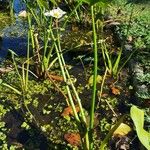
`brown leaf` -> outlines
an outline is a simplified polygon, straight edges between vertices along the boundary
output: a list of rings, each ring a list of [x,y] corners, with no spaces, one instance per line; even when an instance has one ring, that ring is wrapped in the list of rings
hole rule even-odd
[[[74,26],[73,28],[72,26],[72,31],[74,32],[78,32],[79,28]]]
[[[63,77],[61,76],[55,75],[51,75],[50,73],[49,78],[50,78],[57,81],[63,81]]]
[[[81,142],[81,138],[79,133],[67,133],[64,135],[64,139],[70,144],[74,146],[80,146]]]
[[[72,107],[71,106],[67,106],[69,107],[65,108],[61,115],[61,116],[65,117],[66,116],[74,115],[73,112]],[[75,106],[77,112],[81,111],[80,110],[79,106]]]
[[[120,89],[114,86],[110,86],[112,94],[116,95],[120,95]]]
[[[108,97],[108,94],[106,93],[102,93],[102,97]]]

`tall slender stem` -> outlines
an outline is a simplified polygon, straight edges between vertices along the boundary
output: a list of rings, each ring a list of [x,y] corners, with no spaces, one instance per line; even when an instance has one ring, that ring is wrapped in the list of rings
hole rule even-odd
[[[56,20],[57,22],[56,21],[57,29],[57,40],[59,53],[58,53],[60,56],[61,62],[64,70],[66,81],[68,80],[69,83],[72,89],[74,94],[79,106],[81,113],[81,119],[80,124],[84,123],[85,125],[86,123],[86,119],[83,109],[81,101],[81,99],[80,99],[75,87],[72,81],[69,73],[67,68],[66,67],[65,60],[64,60],[61,48],[60,39],[60,30],[58,30],[58,20]],[[85,133],[85,138],[84,145],[85,149],[89,150],[87,149],[89,149],[89,139],[88,132]],[[74,103],[71,97],[70,102],[71,106],[74,112]],[[68,90],[68,94],[70,93],[70,89]],[[69,86],[66,86],[66,88],[70,88]],[[76,117],[76,114],[75,115]]]
[[[51,35],[54,41],[54,45],[56,50],[57,55],[61,70],[64,80],[64,82],[68,83],[67,82],[67,78],[65,72],[64,66],[61,59],[59,48],[57,44],[56,43],[55,37],[52,30],[49,31],[51,31]],[[76,110],[75,105],[73,101],[73,100],[69,86],[66,84],[66,88],[68,95],[70,104],[73,110],[75,117],[78,122],[80,122],[80,120]],[[58,20],[56,20],[56,26],[58,30]],[[59,39],[59,35],[58,34],[59,34],[57,30],[57,38]]]
[[[11,0],[10,3],[10,12],[11,20],[14,16],[14,0]]]
[[[74,94],[79,106],[81,113],[81,123],[85,123],[86,125],[86,119],[82,105],[81,100],[78,94],[74,85],[72,81],[69,73],[66,67],[64,67],[64,69],[66,73],[67,79],[68,77],[69,82]],[[85,146],[87,150],[89,147],[89,137],[88,132],[86,132],[85,137]],[[65,61],[63,57],[60,44],[60,40],[59,40],[58,41],[58,46],[60,49],[61,54],[60,55],[62,62],[63,66],[66,66]],[[58,36],[58,40],[59,38]]]
[[[26,72],[26,76],[25,83],[26,81],[25,86],[25,90],[26,92],[28,88],[28,84],[29,72],[29,60],[30,58],[29,57],[30,53],[29,55],[30,51],[29,53],[30,49],[30,31],[28,31],[28,39],[27,52],[27,61]]]
[[[93,32],[93,36],[94,48],[93,46],[94,50],[94,67],[93,86],[92,99],[91,104],[90,119],[89,129],[90,143],[89,149],[92,150],[93,148],[93,134],[94,118],[94,113],[95,105],[96,97],[96,93],[97,77],[97,67],[98,63],[97,48],[97,37],[95,24],[94,11],[94,7],[92,4],[91,9],[92,20]]]

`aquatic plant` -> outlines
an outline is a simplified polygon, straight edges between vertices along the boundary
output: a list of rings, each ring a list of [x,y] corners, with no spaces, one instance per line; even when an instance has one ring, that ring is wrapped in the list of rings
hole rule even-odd
[[[122,37],[121,46],[117,48],[116,46],[114,51],[111,50],[111,46],[108,44],[107,44],[106,40],[101,40],[100,42],[100,46],[102,53],[103,58],[106,69],[107,68],[110,75],[115,78],[118,78],[118,76],[121,71],[126,64],[131,58],[132,56],[135,52],[134,50],[130,52],[130,54],[124,57],[123,56],[123,52],[126,51],[125,47],[126,42],[129,36],[129,33],[131,28],[131,24],[133,16],[134,9],[134,5],[132,5],[131,8],[128,23],[127,21],[127,26],[125,30],[124,31],[124,37]],[[116,29],[121,27],[117,27],[116,25]],[[128,52],[124,52],[126,53]]]
[[[95,24],[94,8],[94,6],[91,6],[91,13],[92,19],[93,33],[94,49],[94,66],[93,81],[93,88],[92,97],[91,104],[90,119],[89,131],[90,137],[90,142],[89,149],[93,149],[93,135],[92,131],[93,133],[94,122],[94,118],[95,106],[96,98],[96,94],[97,86],[96,88],[97,82],[97,77],[98,61],[98,55],[97,40],[97,36]]]
[[[17,55],[11,50],[14,69],[14,75],[11,83],[7,77],[0,81],[1,92],[4,88],[4,91],[0,97],[12,100],[14,107],[23,111],[25,120],[21,126],[27,130],[30,128],[30,122],[51,141],[57,144],[59,143],[67,145],[64,140],[69,143],[71,148],[75,146],[82,149],[91,150],[96,148],[100,148],[100,150],[104,150],[118,127],[122,123],[125,116],[118,117],[115,111],[116,103],[118,104],[117,98],[123,90],[106,86],[104,81],[108,80],[107,76],[109,72],[115,79],[122,68],[130,58],[129,56],[125,62],[121,61],[123,51],[122,47],[118,49],[117,53],[113,54],[109,52],[110,48],[102,37],[104,24],[103,23],[103,4],[107,1],[99,0],[81,0],[75,1],[75,6],[71,7],[71,9],[63,11],[63,6],[61,11],[55,0],[51,1],[53,5],[49,6],[49,0],[38,0],[32,1],[28,0],[24,0],[27,6],[27,17],[29,29],[28,30],[28,42],[27,57],[21,63],[16,61]],[[62,39],[68,23],[72,23],[72,16],[76,16],[75,21],[80,21],[77,19],[82,19],[80,15],[81,8],[84,8],[90,19],[90,33],[92,33],[92,39],[88,44],[92,50],[94,59],[90,60],[93,64],[93,69],[89,71],[91,75],[89,83],[93,90],[89,88],[87,92],[92,93],[92,98],[86,98],[89,106],[84,107],[88,110],[84,109],[83,105],[85,104],[84,99],[81,99],[79,95],[79,88],[76,87],[76,79],[70,73],[69,67],[65,61],[64,54],[64,50],[67,48],[62,48]],[[96,110],[103,111],[103,109],[107,110],[111,110],[115,116],[111,122],[109,122],[107,117],[95,120]],[[57,63],[58,70],[54,70],[63,76],[57,78],[61,82],[56,82],[52,79],[51,72],[55,66],[52,66]],[[103,89],[107,88],[115,98],[104,100],[103,97]],[[97,64],[102,61],[97,59],[102,55],[97,53],[99,48],[101,50],[105,66],[102,66],[102,70]],[[102,130],[100,134],[96,134],[94,124],[98,122],[96,126]],[[45,116],[51,120],[45,123],[43,117]],[[98,66],[101,74],[105,70],[104,76],[98,74]],[[150,79],[145,77],[140,79],[144,82]],[[59,99],[59,93],[63,96],[63,100],[61,99],[57,101],[57,97]],[[38,79],[42,79],[37,81],[36,79],[31,77],[30,74]],[[34,108],[37,109],[38,113],[34,112]],[[84,86],[79,87],[84,90]],[[12,92],[15,97],[11,97]],[[98,86],[101,84],[100,91]],[[66,1],[62,3],[70,3]],[[106,124],[106,128],[102,125]],[[109,100],[110,104],[106,102]]]
[[[111,56],[110,52],[109,52],[107,47],[105,41],[101,41],[101,48],[104,61],[105,66],[108,70],[109,74],[110,74],[115,77],[117,76],[118,72],[119,65],[121,58],[122,52],[122,48],[118,50],[120,51],[118,53],[115,59],[114,56]]]
[[[64,80],[64,81],[66,84],[66,88],[68,96],[68,101],[69,101],[68,105],[71,105],[74,115],[80,130],[82,131],[80,132],[83,132],[81,127],[84,125],[86,126],[86,120],[85,116],[81,102],[81,101],[78,94],[76,89],[71,78],[67,68],[64,66],[66,66],[65,61],[62,54],[60,39],[61,32],[60,29],[58,22],[58,17],[56,17],[56,24],[57,34],[56,38],[53,32],[53,30],[51,30],[52,37],[54,42],[55,49],[57,54],[58,59],[61,70]],[[81,113],[81,121],[80,119],[77,112],[74,101],[73,100],[73,94],[75,95],[77,102],[77,103],[79,106]],[[86,131],[85,136],[85,142],[83,142],[83,147],[88,148],[89,139],[88,138],[88,134]],[[71,85],[71,89],[70,87]]]

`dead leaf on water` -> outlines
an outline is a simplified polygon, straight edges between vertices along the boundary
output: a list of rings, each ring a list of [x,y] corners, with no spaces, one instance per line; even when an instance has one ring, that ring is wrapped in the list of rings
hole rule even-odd
[[[116,95],[120,95],[120,89],[119,88],[114,86],[110,86],[112,94]]]
[[[71,106],[67,106],[69,107],[65,108],[61,115],[62,116],[64,117],[72,115],[73,117],[74,114]],[[79,106],[75,106],[77,112],[77,114],[80,110]]]
[[[67,133],[64,135],[64,139],[70,144],[74,146],[80,146],[81,142],[81,138],[79,133]]]
[[[57,81],[63,81],[63,77],[62,76],[49,74],[49,78],[50,78]]]

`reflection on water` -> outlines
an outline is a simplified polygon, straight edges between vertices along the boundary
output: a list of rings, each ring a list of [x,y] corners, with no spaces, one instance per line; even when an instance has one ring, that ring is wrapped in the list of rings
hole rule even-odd
[[[25,3],[24,5],[23,0],[14,0],[14,9],[15,13],[19,13],[20,11],[25,9]]]
[[[12,23],[11,17],[10,19],[9,16],[6,17],[2,18],[5,24],[0,24],[0,61],[6,57],[8,52],[8,49],[10,49],[12,50],[19,55],[24,55],[26,54],[27,42],[27,36],[26,38],[27,32],[27,24],[26,20],[23,20],[17,17],[16,18]],[[21,10],[25,9],[25,5],[23,4],[22,0],[14,0],[14,10],[16,14],[20,12]],[[2,15],[0,15],[0,16],[4,16],[3,15],[2,12],[0,12]],[[9,22],[8,23],[8,18],[9,18]],[[5,18],[7,19],[5,22]]]

